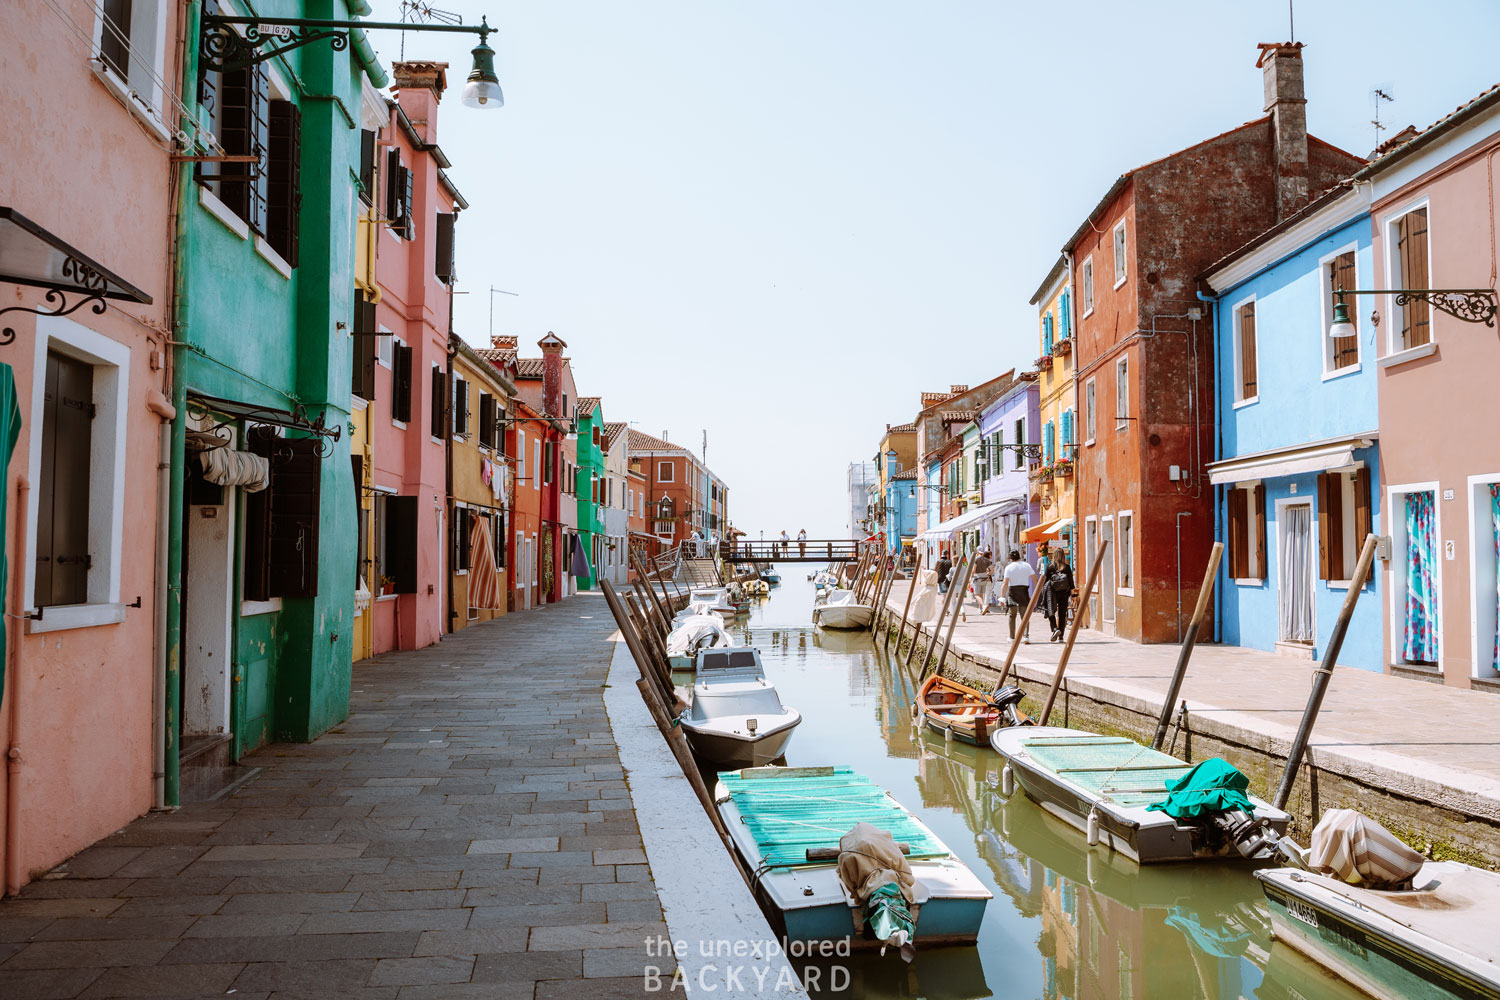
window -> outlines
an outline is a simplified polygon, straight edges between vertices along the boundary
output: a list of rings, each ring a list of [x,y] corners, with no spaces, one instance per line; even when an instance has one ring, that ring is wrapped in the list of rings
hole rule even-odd
[[[391,330],[383,325],[379,325],[375,328],[381,335],[374,338],[376,342],[376,358],[378,363],[389,369],[393,367],[394,346],[398,343]]]
[[[492,531],[491,535],[494,551],[494,556],[497,569],[502,570],[506,569],[505,520],[504,511],[495,511],[492,515]]]
[[[469,382],[464,379],[454,376],[453,436],[466,437],[469,433]]]
[[[460,506],[455,509],[452,525],[452,550],[451,561],[454,572],[467,571],[470,567],[470,529],[474,514],[468,507]]]
[[[1247,486],[1230,486],[1226,492],[1226,523],[1228,570],[1230,577],[1243,583],[1257,583],[1265,580],[1267,571],[1265,553],[1266,538],[1265,489],[1260,483]]]
[[[1118,535],[1116,553],[1118,564],[1118,578],[1117,591],[1128,596],[1134,594],[1135,580],[1133,570],[1133,512],[1123,511],[1117,514],[1117,529]]]
[[[517,474],[518,480],[525,481],[528,477],[526,464],[527,450],[525,446],[526,442],[524,430],[517,429],[516,433],[517,437]]]
[[[354,305],[352,347],[352,394],[372,402],[375,397],[375,374],[377,363],[377,354],[382,340],[389,339],[374,336],[377,328],[375,303],[367,299],[363,291],[357,288],[354,292]]]
[[[402,165],[399,149],[392,148],[387,151],[385,177],[386,188],[385,207],[385,216],[391,232],[404,239],[414,239],[415,233],[412,217],[412,202],[413,188],[411,171]]]
[[[1237,306],[1233,313],[1235,388],[1235,403],[1250,403],[1258,399],[1258,368],[1256,338],[1256,322],[1255,301],[1251,299]]]
[[[33,606],[42,607],[88,603],[89,577],[94,561],[89,539],[90,501],[90,468],[94,406],[94,365],[50,350],[47,355],[42,415],[42,438],[37,533],[35,545],[35,582]]]
[[[493,449],[497,447],[497,433],[498,423],[496,417],[497,410],[495,397],[488,393],[480,392],[479,397],[479,443],[484,447]]]
[[[91,4],[101,15],[96,24],[95,48],[97,72],[108,71],[114,78],[102,77],[115,91],[123,90],[128,99],[149,112],[148,121],[166,127],[159,113],[164,103],[159,81],[164,77],[165,53],[165,24],[163,18],[168,6],[156,0],[103,0],[102,4]]]
[[[1049,312],[1042,316],[1042,355],[1050,355],[1054,349],[1053,315]]]
[[[387,538],[388,528],[388,493],[376,492],[373,499],[373,516],[374,566],[369,582],[370,589],[377,595],[385,594],[385,585],[384,579],[388,572]]]
[[[1093,444],[1096,434],[1096,381],[1093,377],[1086,381],[1085,388],[1085,412],[1084,416],[1085,422],[1085,443]]]
[[[1341,289],[1352,290],[1358,287],[1357,278],[1356,253],[1352,248],[1327,261],[1323,276],[1326,302],[1326,312],[1323,325],[1325,330],[1331,325],[1333,312],[1338,299],[1336,292]],[[1356,335],[1337,338],[1323,338],[1326,343],[1325,352],[1325,372],[1331,373],[1359,365],[1358,313],[1357,299],[1348,296],[1344,301],[1350,322],[1356,329]]]
[[[392,419],[404,425],[411,420],[413,360],[413,347],[399,342],[394,343],[392,409]]]
[[[1014,463],[1014,468],[1018,470],[1025,468],[1026,460],[1024,444],[1026,444],[1025,419],[1021,418],[1014,421],[1014,431],[1016,445]]]
[[[446,413],[445,398],[447,390],[446,373],[434,364],[430,370],[430,433],[432,437],[441,439],[444,435],[446,423]]]
[[[673,463],[667,462],[658,463],[657,482],[667,483],[674,482],[674,468]]]
[[[1055,460],[1055,428],[1053,420],[1044,423],[1043,434],[1043,463],[1049,465]]]
[[[1369,470],[1362,467],[1351,472],[1325,472],[1317,476],[1317,508],[1319,551],[1319,579],[1345,582],[1352,576],[1364,538],[1372,529]]]
[[[359,167],[360,197],[365,206],[373,205],[375,195],[377,174],[377,144],[378,134],[375,130],[363,129],[361,133],[361,147]]]
[[[445,284],[451,284],[456,277],[455,265],[455,246],[454,231],[457,214],[438,212],[436,216],[435,243],[435,276]]]
[[[1073,445],[1074,427],[1074,414],[1072,408],[1062,411],[1061,418],[1061,445],[1068,446]],[[1059,456],[1063,458],[1070,458],[1069,454],[1065,452]]]
[[[305,598],[317,596],[319,521],[322,461],[317,438],[282,438],[272,428],[253,427],[246,433],[249,450],[269,460],[270,482],[265,490],[246,494],[244,548],[242,555],[242,590],[244,600],[263,601],[276,597]]]
[[[1121,358],[1116,361],[1116,410],[1117,430],[1123,430],[1128,424],[1130,418],[1129,395],[1129,367],[1127,358]]]
[[[532,474],[533,489],[539,491],[541,484],[541,478],[538,473],[541,468],[541,444],[540,440],[533,440],[533,456]]]
[[[1430,288],[1428,222],[1427,206],[1423,206],[1397,218],[1389,226],[1388,239],[1390,243],[1392,287],[1406,289],[1425,289]],[[1431,343],[1430,305],[1420,299],[1409,299],[1405,305],[1395,307],[1392,314],[1398,318],[1400,341],[1397,350],[1406,350]]]
[[[1084,260],[1081,269],[1081,279],[1084,316],[1090,315],[1094,308],[1094,274],[1092,258],[1091,256]]]
[[[1429,484],[1391,487],[1386,504],[1391,540],[1391,572],[1387,578],[1391,584],[1392,653],[1397,663],[1437,666],[1440,661],[1441,600],[1438,540],[1442,535],[1440,522],[1442,511],[1436,500],[1437,485]]]
[[[381,568],[382,575],[391,579],[392,592],[399,594],[417,594],[418,533],[419,527],[418,500],[416,496],[387,495],[385,499],[385,521],[383,533],[384,564]]]
[[[1112,235],[1114,271],[1115,277],[1113,286],[1117,288],[1124,283],[1127,273],[1126,250],[1126,226],[1123,220],[1114,227]]]
[[[555,463],[555,442],[547,441],[542,447],[542,480],[550,485],[554,481]]]

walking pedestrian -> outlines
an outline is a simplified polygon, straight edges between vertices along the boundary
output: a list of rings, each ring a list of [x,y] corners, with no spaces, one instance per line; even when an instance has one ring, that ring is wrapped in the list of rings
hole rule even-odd
[[[1011,550],[1003,575],[1006,591],[1010,638],[1014,639],[1016,634],[1016,620],[1018,615],[1022,616],[1022,633],[1024,638],[1029,636],[1029,617],[1024,614],[1030,602],[1030,587],[1035,577],[1032,567],[1022,559],[1019,551]]]
[[[973,571],[974,587],[981,615],[987,615],[993,592],[993,562],[990,555],[990,550],[987,548],[982,550],[975,559],[973,565]]]
[[[940,556],[935,568],[937,575],[939,594],[946,594],[949,586],[949,576],[952,569],[952,565],[946,547],[940,551]]]
[[[789,540],[789,534],[783,529],[780,535],[780,554],[782,558],[786,557]]]
[[[1060,642],[1068,623],[1070,601],[1075,585],[1074,575],[1063,549],[1053,549],[1053,560],[1048,566],[1043,580],[1044,596],[1048,602],[1048,617],[1051,628],[1051,642]]]
[[[799,545],[799,558],[806,558],[806,548],[807,532],[805,528],[800,530],[797,537]]]

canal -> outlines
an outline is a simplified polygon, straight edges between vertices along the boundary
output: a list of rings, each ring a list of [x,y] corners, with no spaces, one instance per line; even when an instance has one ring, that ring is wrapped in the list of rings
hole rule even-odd
[[[1154,998],[1352,1000],[1360,995],[1280,944],[1272,944],[1264,899],[1248,867],[1223,863],[1141,868],[1084,846],[1082,837],[1044,814],[1019,791],[1009,802],[999,797],[1000,759],[992,750],[969,747],[912,724],[914,677],[867,632],[818,631],[810,623],[814,592],[803,563],[779,566],[783,581],[735,630],[739,642],[757,647],[784,701],[804,714],[785,761],[792,766],[847,764],[868,775],[918,816],[979,876],[993,893],[976,947],[921,950],[909,967],[892,953],[817,961],[795,960],[815,996],[865,998],[1071,998],[1075,1000]]]

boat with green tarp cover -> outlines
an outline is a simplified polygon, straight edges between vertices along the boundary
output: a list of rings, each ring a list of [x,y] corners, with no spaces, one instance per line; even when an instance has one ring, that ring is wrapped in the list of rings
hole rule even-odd
[[[714,797],[737,851],[753,875],[757,897],[781,918],[787,940],[838,941],[849,939],[854,949],[882,946],[866,926],[866,901],[845,885],[839,874],[840,841],[861,822],[891,834],[909,869],[910,912],[914,920],[913,942],[919,946],[974,943],[991,893],[927,826],[870,779],[845,766],[800,768],[750,768],[720,774]]]
[[[1085,833],[1090,845],[1101,844],[1139,863],[1238,857],[1268,859],[1291,819],[1287,813],[1248,793],[1244,776],[1217,757],[1194,765],[1128,739],[1057,727],[995,730],[990,745],[1007,760],[1001,777],[1002,793],[1010,794],[1015,784],[1049,813]]]

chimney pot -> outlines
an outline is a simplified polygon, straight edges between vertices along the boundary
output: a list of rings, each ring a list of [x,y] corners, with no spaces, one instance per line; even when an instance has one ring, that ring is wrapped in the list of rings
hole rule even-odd
[[[1262,68],[1265,109],[1271,116],[1274,164],[1277,189],[1277,219],[1284,219],[1306,205],[1309,199],[1308,154],[1303,64],[1301,57],[1302,43],[1261,43],[1257,66]]]
[[[493,335],[491,337],[492,348],[506,350],[518,350],[518,338],[515,336]]]

